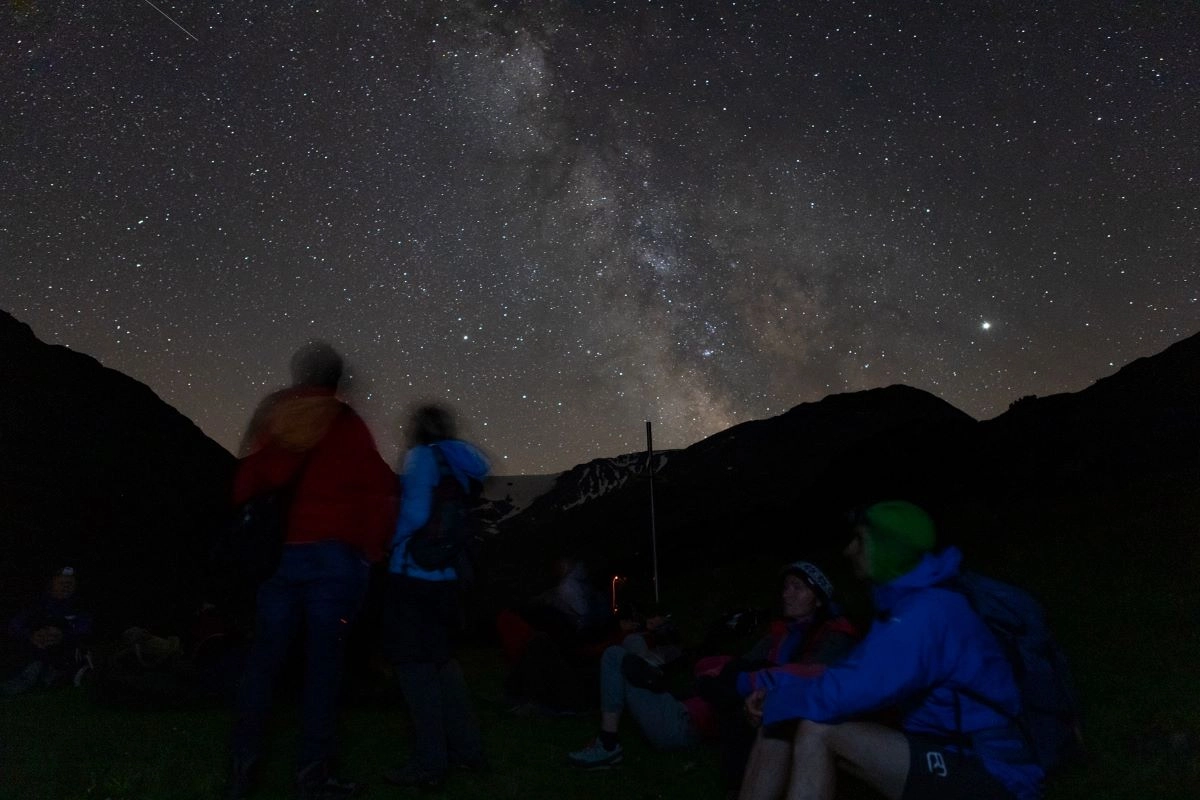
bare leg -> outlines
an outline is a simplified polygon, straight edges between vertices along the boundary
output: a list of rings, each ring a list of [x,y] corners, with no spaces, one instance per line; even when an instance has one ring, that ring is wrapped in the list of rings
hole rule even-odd
[[[787,784],[793,747],[792,742],[786,740],[764,737],[760,727],[753,747],[740,790],[739,800],[778,800],[782,795]]]
[[[908,742],[901,732],[876,723],[854,722],[831,725],[801,721],[794,744],[791,780],[788,789],[788,800],[833,800],[836,783],[836,770],[839,765],[866,782],[891,800],[899,800],[907,780],[910,758]]]

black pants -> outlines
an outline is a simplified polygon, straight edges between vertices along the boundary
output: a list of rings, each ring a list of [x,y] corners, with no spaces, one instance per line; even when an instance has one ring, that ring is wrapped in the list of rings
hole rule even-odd
[[[453,636],[458,617],[457,587],[454,582],[426,581],[389,573],[385,596],[382,650],[393,664],[411,716],[414,739],[412,764],[418,772],[431,777],[443,775],[451,763],[476,764],[483,760],[480,728],[472,707],[461,668],[453,658]]]

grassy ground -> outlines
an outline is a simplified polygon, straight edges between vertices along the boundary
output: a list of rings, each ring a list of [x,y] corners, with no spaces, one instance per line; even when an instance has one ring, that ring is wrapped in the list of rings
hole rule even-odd
[[[1191,480],[1174,485],[1143,487],[1130,499],[1076,498],[1040,508],[1010,508],[998,518],[999,527],[1025,526],[1018,537],[978,537],[968,544],[972,565],[1027,586],[1043,599],[1061,641],[1072,658],[1085,708],[1090,757],[1051,782],[1049,800],[1193,800],[1200,795],[1200,593],[1194,578],[1200,565],[1200,496]],[[78,690],[28,695],[0,702],[0,798],[16,800],[143,799],[198,800],[221,797],[231,716],[223,708],[182,711],[131,711],[96,705]],[[564,754],[594,734],[592,718],[542,719],[511,718],[503,713],[501,659],[491,650],[471,650],[462,656],[480,712],[494,772],[486,776],[455,774],[443,791],[448,798],[487,798],[719,798],[716,758],[710,750],[672,754],[654,753],[631,729],[625,736],[626,764],[615,771],[581,774],[564,765]],[[377,780],[381,770],[402,760],[409,738],[404,710],[392,703],[352,706],[344,716],[344,772],[374,782],[371,797],[416,797],[418,792],[393,789]],[[695,619],[712,619],[711,612],[769,598],[769,592],[747,597],[743,587],[756,586],[767,565],[748,563],[719,569],[704,579],[669,588],[672,607],[699,610]],[[285,709],[278,714],[260,798],[290,797],[295,718]],[[842,798],[865,797],[861,789],[846,789]]]

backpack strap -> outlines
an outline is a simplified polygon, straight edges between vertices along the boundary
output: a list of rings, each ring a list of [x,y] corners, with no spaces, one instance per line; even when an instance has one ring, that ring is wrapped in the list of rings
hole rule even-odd
[[[447,459],[445,454],[437,443],[433,443],[428,446],[433,453],[437,464],[439,483],[442,478],[454,475],[454,472]]]
[[[449,464],[445,454],[435,441],[425,446],[432,452],[435,460],[437,472],[437,479],[431,488],[431,493],[436,494],[437,487],[445,477],[454,475],[453,469]],[[409,548],[413,539],[422,529],[418,528],[403,542],[404,554],[401,565],[401,574],[408,575],[410,566],[414,566],[409,553]],[[429,512],[431,517],[434,511],[433,502],[435,498],[431,497],[431,503]],[[428,518],[425,525],[429,524]],[[403,495],[400,500],[403,502]]]

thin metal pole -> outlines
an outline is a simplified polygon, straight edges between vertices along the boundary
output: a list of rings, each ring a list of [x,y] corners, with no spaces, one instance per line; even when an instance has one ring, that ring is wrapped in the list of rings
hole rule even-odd
[[[654,458],[651,421],[647,420],[646,425],[647,453],[647,465],[649,473],[650,507],[650,523],[652,546],[652,560],[654,595],[656,607],[660,603],[657,545],[654,479]]]

